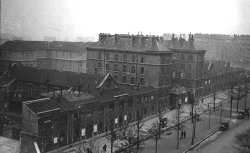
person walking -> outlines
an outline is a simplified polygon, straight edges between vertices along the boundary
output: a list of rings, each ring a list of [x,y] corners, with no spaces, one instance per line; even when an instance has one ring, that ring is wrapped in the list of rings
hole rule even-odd
[[[183,129],[181,132],[181,136],[180,140],[182,140],[184,132],[183,133]]]
[[[106,151],[107,145],[105,144],[103,147],[103,151],[107,152]]]
[[[184,129],[183,136],[184,134],[184,140],[186,137],[186,131]]]

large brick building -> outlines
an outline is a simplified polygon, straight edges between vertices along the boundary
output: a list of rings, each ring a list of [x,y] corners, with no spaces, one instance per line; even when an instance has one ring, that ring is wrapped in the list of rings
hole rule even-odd
[[[169,98],[169,92],[171,87],[172,69],[172,52],[163,45],[162,44],[163,38],[156,36],[130,35],[113,35],[102,33],[99,36],[99,40],[95,45],[91,47],[87,47],[87,73],[94,74],[102,74],[111,73],[114,77],[117,82],[124,84],[139,84],[142,86],[151,85],[159,89],[160,95],[160,100],[162,104],[165,108],[169,107],[170,103]]]

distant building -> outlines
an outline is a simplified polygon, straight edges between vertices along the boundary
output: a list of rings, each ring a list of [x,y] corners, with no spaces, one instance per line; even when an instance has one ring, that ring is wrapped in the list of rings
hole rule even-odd
[[[14,63],[30,67],[37,67],[49,69],[53,69],[61,71],[70,71],[86,73],[86,51],[85,46],[94,44],[90,42],[86,43],[78,42],[62,42],[56,41],[52,42],[40,41],[9,41],[0,46],[0,64],[4,70],[10,65]]]
[[[50,41],[48,42],[56,41],[56,37],[50,36],[44,36],[44,41]]]
[[[243,69],[250,70],[250,53],[249,55],[250,49],[250,35],[233,35],[213,34],[194,34],[195,40],[196,38],[196,43],[198,44],[207,51],[206,55],[206,59],[215,60],[230,61],[232,67],[245,68]]]

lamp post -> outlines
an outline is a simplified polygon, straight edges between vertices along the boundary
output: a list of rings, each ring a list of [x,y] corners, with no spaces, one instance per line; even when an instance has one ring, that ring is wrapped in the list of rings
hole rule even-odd
[[[209,117],[209,131],[210,129],[210,123],[211,115],[211,111],[212,111],[209,105],[208,103],[208,105]]]
[[[196,120],[197,122],[196,115],[197,115],[196,112],[196,108],[195,106],[194,112],[195,114],[193,123],[193,127],[192,140],[191,144],[194,145],[195,132],[196,128]]]

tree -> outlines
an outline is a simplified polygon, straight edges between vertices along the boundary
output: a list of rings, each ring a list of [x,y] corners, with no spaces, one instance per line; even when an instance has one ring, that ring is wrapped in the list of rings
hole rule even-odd
[[[150,127],[147,128],[147,131],[150,135],[150,137],[151,135],[154,140],[155,138],[155,153],[157,153],[157,144],[158,140],[160,137],[159,136],[160,130],[159,126],[160,128],[160,122],[158,121],[159,122],[155,121],[157,122],[153,122]]]
[[[124,125],[120,127],[119,130],[117,134],[117,139],[120,140],[122,146],[118,149],[121,149],[126,148],[126,152],[130,153],[135,152],[136,152],[135,148],[133,147],[134,145],[137,141],[137,131],[135,126]]]
[[[243,96],[243,88],[240,86],[238,86],[236,91],[237,93],[237,114],[238,112],[238,107],[239,101],[243,98],[242,94]]]
[[[213,109],[215,113],[215,102],[217,98],[217,95],[216,90],[213,90],[212,97],[213,95],[214,105],[214,109]]]
[[[78,146],[75,150],[76,153],[99,153],[103,152],[100,150],[102,149],[100,145],[95,142],[94,140],[89,140],[91,141],[82,144]]]
[[[137,128],[137,150],[141,149],[140,148],[140,129],[143,127],[144,123],[142,122],[143,118],[142,115],[144,104],[144,102],[141,107],[142,108],[141,111],[141,115],[139,110],[138,109],[137,114],[137,118],[136,122]]]
[[[109,141],[111,145],[111,153],[113,153],[113,149],[114,143],[117,139],[117,133],[112,127],[110,130],[110,133],[106,132],[106,136],[105,137],[108,141],[109,139]]]
[[[159,123],[159,127],[158,125],[159,130],[158,128],[159,134],[158,133],[159,136],[159,140],[161,137],[161,125],[162,119],[164,115],[162,111],[162,109],[158,109],[158,111],[156,115],[157,119],[158,117]]]
[[[238,133],[235,135],[234,144],[232,145],[234,149],[235,152],[238,153],[249,153],[250,151],[250,128],[249,128],[244,131],[240,133]]]
[[[245,99],[245,107],[246,109],[246,104],[248,95],[250,91],[250,88],[249,83],[247,77],[244,82],[244,88],[243,88]]]
[[[224,110],[222,102],[220,102],[220,124],[221,122],[221,117]]]
[[[235,100],[237,98],[236,93],[234,89],[236,87],[237,83],[235,80],[232,80],[228,82],[227,87],[223,90],[224,94],[228,97],[230,104],[230,117],[232,117],[232,104],[233,100]]]
[[[186,123],[182,121],[186,120],[185,119],[182,114],[184,113],[184,111],[182,107],[181,108],[181,104],[177,104],[177,108],[173,113],[171,116],[171,124],[176,126],[174,126],[174,129],[177,130],[177,150],[179,147],[179,130],[181,130],[185,128],[186,127]]]

